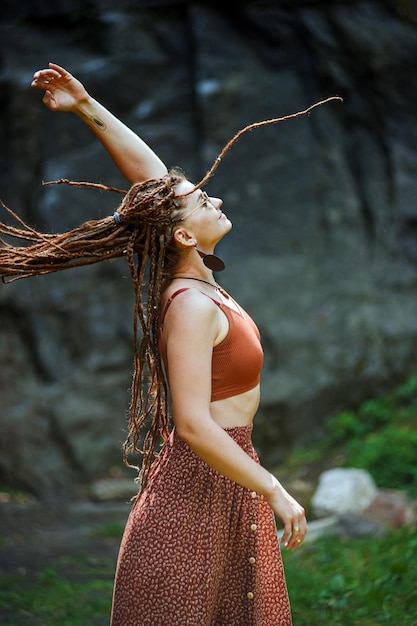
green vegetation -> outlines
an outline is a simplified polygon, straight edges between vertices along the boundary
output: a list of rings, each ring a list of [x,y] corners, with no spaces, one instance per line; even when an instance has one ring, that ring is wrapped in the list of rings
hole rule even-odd
[[[407,491],[413,498],[417,496],[417,377],[413,377],[393,392],[378,399],[365,402],[356,413],[346,412],[329,422],[328,429],[329,434],[326,443],[330,447],[344,446],[345,464],[368,470],[379,487],[401,489]]]
[[[82,563],[80,557],[76,557],[63,563],[57,559],[56,567],[46,567],[35,576],[17,575],[5,578],[0,581],[0,619],[2,626],[18,626],[22,624],[30,626],[108,626],[110,612],[114,567],[114,563],[108,565],[107,572],[100,568]],[[66,573],[59,573],[63,569]]]
[[[93,534],[98,537],[107,538],[111,539],[115,538],[119,539],[122,536],[124,528],[124,523],[120,522],[113,522],[107,524],[96,530]]]
[[[384,540],[365,538],[346,541],[333,537],[322,539],[295,552],[283,554],[287,580],[293,612],[294,626],[375,626],[379,625],[400,626],[417,626],[417,537],[415,529],[405,527],[399,531],[391,531]]]
[[[294,553],[284,553],[286,573],[293,608],[294,626],[351,626],[376,626],[383,623],[392,626],[417,626],[417,534],[415,528],[405,527],[398,531],[391,531],[382,541],[371,537],[345,541],[335,536],[321,539]],[[325,435],[317,445],[296,451],[286,465],[283,472],[289,476],[295,471],[306,468],[310,476],[318,477],[322,470],[335,466],[363,468],[370,472],[379,487],[403,490],[412,498],[417,498],[417,376],[413,376],[395,390],[365,402],[355,411],[345,411],[327,421]]]
[[[378,486],[382,488],[400,489],[413,498],[417,498],[417,376],[413,376],[395,390],[378,398],[366,401],[355,411],[346,411],[330,419],[326,425],[326,434],[319,443],[294,453],[285,465],[284,472],[290,474],[297,468],[308,467],[312,477],[325,468],[335,466],[360,468],[369,471]]]

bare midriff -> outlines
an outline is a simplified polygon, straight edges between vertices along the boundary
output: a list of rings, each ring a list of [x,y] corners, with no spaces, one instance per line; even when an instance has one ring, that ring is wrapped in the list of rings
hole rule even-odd
[[[260,384],[246,392],[220,400],[215,401],[210,403],[210,410],[213,420],[223,428],[230,428],[251,425],[259,405],[260,397]]]

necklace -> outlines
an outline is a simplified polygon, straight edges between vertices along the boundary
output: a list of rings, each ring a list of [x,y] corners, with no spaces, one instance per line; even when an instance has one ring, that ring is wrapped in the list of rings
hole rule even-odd
[[[227,299],[229,299],[229,296],[225,290],[216,283],[212,283],[206,280],[195,277],[178,276],[174,276],[171,278],[176,279],[182,279],[193,280],[201,282],[210,286]]]

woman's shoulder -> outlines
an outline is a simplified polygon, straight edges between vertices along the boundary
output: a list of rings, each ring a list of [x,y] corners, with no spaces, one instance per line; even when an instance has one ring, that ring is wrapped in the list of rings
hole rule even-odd
[[[208,294],[195,287],[177,286],[173,287],[169,286],[165,291],[162,298],[162,305],[161,324],[174,323],[182,326],[193,325],[197,323],[208,322],[217,316],[219,303]]]
[[[208,293],[193,286],[169,286],[164,292],[161,300],[163,309],[174,304],[175,303],[176,308],[189,309],[201,308],[210,310],[211,309],[220,303]]]
[[[229,327],[228,318],[223,315],[220,303],[205,292],[196,287],[179,286],[174,289],[169,289],[164,293],[165,299],[165,306],[160,326],[162,333],[162,337],[166,344],[170,341],[184,343],[189,351],[193,349],[204,351],[206,347],[209,351],[227,336]]]

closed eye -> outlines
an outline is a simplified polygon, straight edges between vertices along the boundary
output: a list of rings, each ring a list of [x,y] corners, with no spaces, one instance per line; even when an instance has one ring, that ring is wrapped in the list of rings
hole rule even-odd
[[[209,201],[209,197],[207,193],[203,191],[200,198],[201,200],[199,204],[201,206],[205,208],[207,208],[207,205]]]

